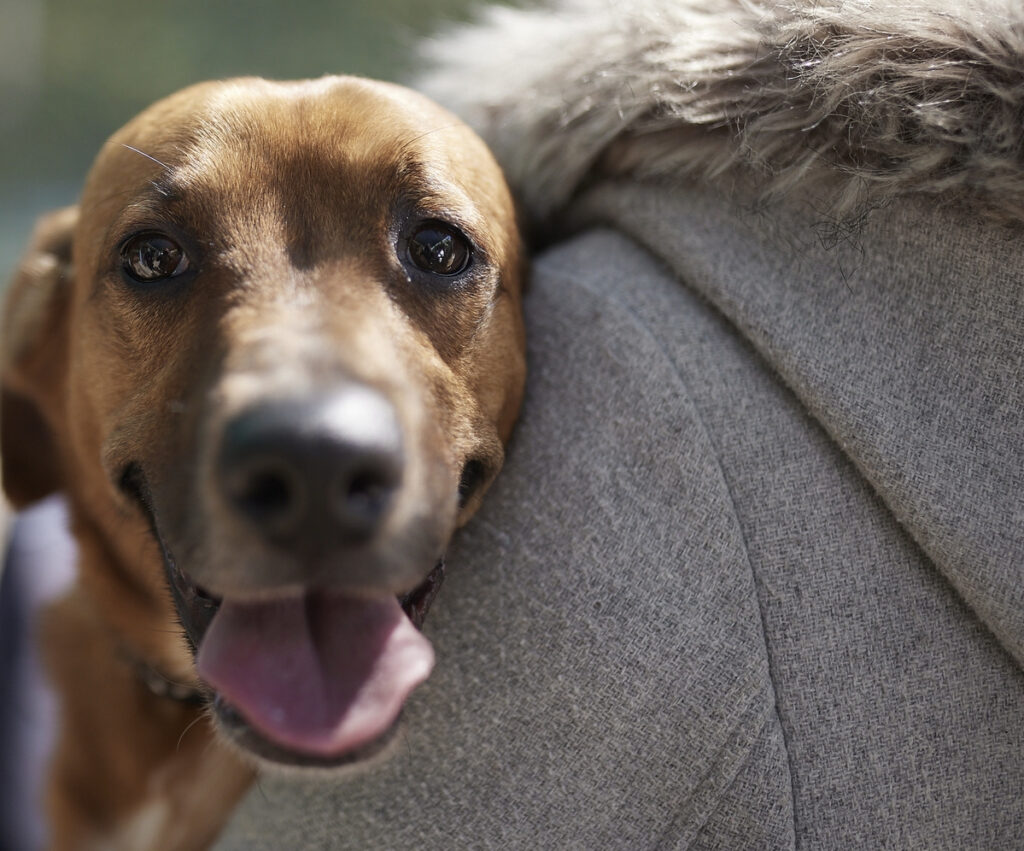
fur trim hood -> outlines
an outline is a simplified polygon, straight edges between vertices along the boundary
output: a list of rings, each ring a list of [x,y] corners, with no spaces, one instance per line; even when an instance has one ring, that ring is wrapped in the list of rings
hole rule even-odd
[[[468,120],[492,146],[531,218],[543,221],[594,177],[627,174],[648,178],[754,179],[764,195],[778,195],[799,186],[814,190],[836,216],[848,217],[907,193],[923,193],[952,201],[969,200],[999,220],[1024,220],[1024,7],[1019,0],[772,0],[556,0],[550,7],[531,9],[489,8],[477,23],[446,32],[426,47],[430,70],[418,86]]]

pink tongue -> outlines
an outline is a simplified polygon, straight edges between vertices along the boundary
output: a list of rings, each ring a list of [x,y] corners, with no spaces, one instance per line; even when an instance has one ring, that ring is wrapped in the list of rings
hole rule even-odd
[[[411,623],[395,598],[363,599],[322,592],[265,602],[242,603],[224,600],[200,645],[197,661],[198,674],[266,737],[278,744],[315,755],[337,756],[373,741],[393,724],[408,694],[430,674],[434,659],[432,646]]]

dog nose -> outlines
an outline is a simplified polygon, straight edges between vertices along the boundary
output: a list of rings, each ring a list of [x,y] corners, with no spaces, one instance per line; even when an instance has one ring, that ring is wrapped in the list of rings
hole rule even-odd
[[[364,386],[352,385],[331,393],[311,398],[266,402],[250,407],[231,419],[224,429],[218,466],[219,481],[228,503],[269,541],[301,555],[320,555],[369,540],[384,522],[402,477],[403,457],[401,432],[394,406],[378,392]]]

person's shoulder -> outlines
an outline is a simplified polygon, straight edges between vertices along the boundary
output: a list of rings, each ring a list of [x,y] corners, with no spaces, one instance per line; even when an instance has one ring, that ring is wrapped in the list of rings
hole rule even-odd
[[[656,335],[644,318],[652,307],[660,311],[686,311],[693,297],[681,284],[675,273],[663,261],[618,229],[596,226],[584,230],[540,252],[534,261],[531,279],[526,299],[527,329],[533,334],[535,345],[544,342],[543,330],[552,313],[582,314],[600,322],[603,331],[607,323],[617,324],[632,338]],[[596,330],[592,323],[564,323],[573,334],[588,336]],[[658,340],[651,338],[652,345],[657,346]]]

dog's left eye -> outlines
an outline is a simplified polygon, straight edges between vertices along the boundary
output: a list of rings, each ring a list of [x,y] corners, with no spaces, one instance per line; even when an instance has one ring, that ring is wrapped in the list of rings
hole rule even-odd
[[[123,246],[121,252],[122,267],[127,275],[136,281],[146,283],[161,281],[178,276],[189,270],[190,266],[189,258],[184,250],[177,242],[163,234],[157,233],[143,233],[130,238]]]
[[[410,235],[408,242],[408,256],[413,265],[422,271],[435,275],[448,277],[457,275],[466,270],[471,261],[471,247],[466,237],[455,227],[439,221],[431,221],[422,224]]]

